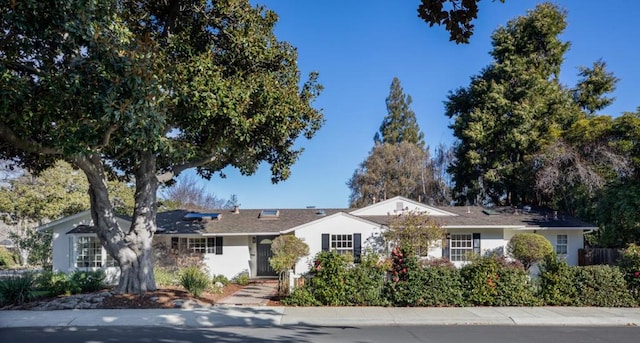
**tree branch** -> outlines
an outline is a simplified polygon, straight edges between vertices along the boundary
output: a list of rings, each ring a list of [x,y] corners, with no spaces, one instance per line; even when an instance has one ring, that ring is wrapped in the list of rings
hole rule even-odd
[[[198,161],[192,161],[177,165],[173,167],[170,171],[163,173],[157,175],[157,178],[160,183],[163,183],[168,181],[182,172],[186,170],[207,164],[215,161],[217,157],[211,156]]]
[[[6,141],[19,149],[27,152],[45,155],[57,155],[62,153],[57,149],[42,146],[38,143],[31,140],[27,140],[19,138],[12,130],[3,123],[0,123],[0,137],[3,137],[2,140]]]
[[[39,76],[43,76],[45,73],[41,70],[33,66],[28,65],[21,63],[13,61],[2,61],[2,62],[7,68],[12,70],[26,72],[35,75]]]

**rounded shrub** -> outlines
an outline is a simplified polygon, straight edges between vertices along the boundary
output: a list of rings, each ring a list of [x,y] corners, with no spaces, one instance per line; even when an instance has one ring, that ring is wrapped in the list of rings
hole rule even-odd
[[[539,304],[530,281],[528,274],[520,264],[508,262],[504,257],[496,256],[482,257],[463,267],[460,271],[463,285],[464,298],[466,302],[473,305],[488,306],[531,306]]]
[[[320,304],[336,306],[348,304],[346,293],[347,261],[344,255],[341,255],[335,252],[329,252],[325,251],[317,254],[310,272],[309,289],[313,296]]]
[[[626,288],[627,285],[624,276],[619,267],[615,266],[601,265],[592,265],[594,266],[575,267],[574,280],[576,288],[577,299],[576,303],[580,306],[621,307],[629,307],[637,304]]]
[[[541,235],[533,233],[516,233],[509,241],[507,245],[507,251],[510,256],[521,262],[526,270],[527,270],[534,264],[543,260],[547,255],[552,254],[554,250],[551,242]]]
[[[196,266],[184,268],[180,273],[180,283],[186,290],[192,294],[197,297],[201,295],[210,285],[210,281],[208,275]]]
[[[347,304],[351,305],[374,306],[383,306],[387,304],[384,294],[384,277],[387,271],[385,266],[379,263],[379,255],[368,253],[362,256],[361,261],[352,268],[348,269],[345,280],[346,284],[345,295]]]
[[[538,289],[539,297],[544,304],[555,306],[575,306],[577,299],[577,291],[574,279],[574,268],[569,266],[564,259],[558,259],[556,254],[554,253],[547,256],[540,266],[540,274],[538,279],[539,291]]]

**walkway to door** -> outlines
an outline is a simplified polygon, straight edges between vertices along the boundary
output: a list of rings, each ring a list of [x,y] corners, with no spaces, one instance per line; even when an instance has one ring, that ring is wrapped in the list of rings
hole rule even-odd
[[[245,287],[231,295],[218,301],[215,306],[266,306],[271,298],[277,294],[277,288],[278,284],[277,280],[257,280],[250,283]]]

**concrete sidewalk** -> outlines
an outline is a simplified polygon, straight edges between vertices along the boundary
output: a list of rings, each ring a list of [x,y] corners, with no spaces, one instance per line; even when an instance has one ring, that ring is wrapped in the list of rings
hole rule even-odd
[[[36,311],[0,311],[0,327],[74,327],[97,326],[158,326],[203,327],[251,326],[259,327],[280,326],[330,326],[335,327],[401,325],[505,325],[550,326],[640,326],[640,309],[636,308],[520,307],[476,307],[454,308],[408,308],[374,307],[277,307],[255,306],[215,306],[206,308],[190,309],[178,309],[116,310],[110,309],[84,310]]]

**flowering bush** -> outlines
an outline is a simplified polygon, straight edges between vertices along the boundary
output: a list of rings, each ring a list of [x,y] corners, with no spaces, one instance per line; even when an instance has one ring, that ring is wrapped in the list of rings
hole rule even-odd
[[[619,266],[624,275],[629,290],[636,302],[640,304],[640,246],[631,243],[627,248],[623,250],[621,258],[619,262]]]
[[[347,276],[347,261],[346,257],[335,252],[328,252],[324,251],[317,254],[310,272],[311,278],[309,284],[309,290],[313,297],[320,303],[324,305],[329,305],[336,306],[348,304],[346,293],[346,289],[345,280]]]

